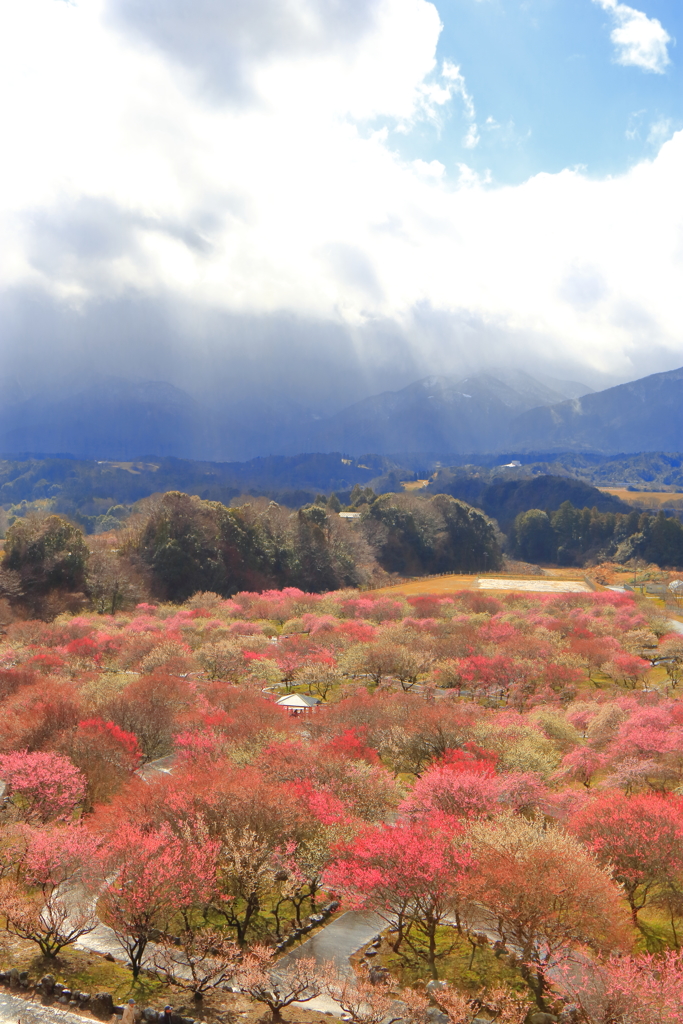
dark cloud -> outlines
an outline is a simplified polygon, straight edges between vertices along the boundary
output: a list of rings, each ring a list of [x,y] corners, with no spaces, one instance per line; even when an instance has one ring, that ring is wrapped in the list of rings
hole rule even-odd
[[[578,310],[588,310],[594,306],[607,295],[608,291],[605,281],[597,269],[590,267],[582,267],[573,269],[564,279],[559,290],[560,297]]]
[[[165,381],[189,396],[185,419],[199,416],[204,426],[188,433],[185,446],[178,441],[177,452],[225,459],[290,453],[316,433],[306,427],[365,397],[396,390],[433,373],[462,376],[497,367],[519,367],[534,375],[545,373],[602,388],[618,381],[586,370],[548,339],[515,331],[472,314],[448,315],[424,303],[405,324],[377,318],[354,328],[338,322],[308,319],[289,314],[239,315],[188,303],[168,294],[152,296],[131,292],[116,299],[91,301],[76,309],[37,290],[24,289],[7,292],[0,298],[0,394],[11,425],[11,404],[33,399],[30,408],[68,409],[69,395],[86,406],[109,394],[101,382],[117,378],[136,382]],[[671,354],[659,348],[648,356],[634,353],[632,378],[674,366]],[[116,239],[81,238],[82,251],[116,252]],[[46,427],[36,421],[37,438]]]
[[[303,56],[318,53],[322,54],[352,48],[373,27],[379,0],[191,0],[108,0],[108,18],[116,27],[159,49],[197,75],[199,81],[215,99],[243,102],[253,98],[251,76],[255,67],[264,62],[284,56]]]
[[[239,315],[189,304],[167,295],[154,297],[131,292],[120,298],[88,302],[76,309],[37,290],[24,289],[5,293],[0,302],[1,337],[0,342],[0,380],[14,376],[28,393],[66,386],[68,381],[81,380],[94,373],[168,381],[208,401],[249,407],[254,401],[293,406],[317,413],[337,408],[379,389],[403,386],[422,372],[423,362],[399,327],[387,322],[356,332],[342,324],[285,314]]]
[[[146,232],[159,233],[181,242],[195,253],[209,255],[213,248],[211,238],[223,225],[227,216],[234,216],[240,205],[225,199],[221,206],[229,212],[220,214],[215,210],[197,210],[183,220],[151,216],[123,207],[108,199],[85,196],[38,210],[24,216],[25,230],[28,238],[27,253],[29,260],[34,267],[52,278],[92,282],[93,278],[110,275],[113,262],[122,257],[136,258],[139,254],[140,234]]]
[[[13,376],[29,394],[95,373],[167,381],[211,401],[249,405],[255,397],[272,403],[292,405],[325,414],[373,393],[399,388],[429,373],[470,373],[494,365],[510,365],[563,375],[580,373],[581,367],[549,349],[545,358],[539,355],[545,339],[512,332],[472,314],[450,315],[425,305],[417,308],[408,323],[376,318],[354,328],[331,320],[313,320],[287,313],[255,315],[232,313],[190,304],[167,294],[152,296],[131,291],[118,298],[88,302],[76,308],[32,288],[5,292],[0,301],[0,380]]]
[[[84,197],[74,202],[37,211],[26,217],[26,225],[29,236],[28,255],[33,266],[50,275],[68,274],[78,266],[108,263],[131,252],[135,247],[135,218],[109,200]]]
[[[321,254],[334,275],[341,284],[361,292],[373,299],[378,300],[382,299],[382,290],[371,262],[362,250],[357,247],[342,243],[329,243],[321,249]]]

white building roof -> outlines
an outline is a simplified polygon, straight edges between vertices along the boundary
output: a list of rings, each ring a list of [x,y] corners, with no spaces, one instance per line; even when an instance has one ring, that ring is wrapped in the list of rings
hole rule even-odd
[[[275,702],[280,706],[297,709],[308,708],[313,707],[319,704],[320,700],[314,697],[293,693],[280,698]]]

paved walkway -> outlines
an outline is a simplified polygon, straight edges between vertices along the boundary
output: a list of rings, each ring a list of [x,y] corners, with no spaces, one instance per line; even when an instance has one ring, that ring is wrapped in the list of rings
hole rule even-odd
[[[349,958],[367,943],[386,926],[386,921],[378,915],[367,912],[347,911],[278,961],[278,967],[286,967],[296,959],[309,957],[314,959],[319,966],[330,961],[334,962],[340,973],[352,974]],[[308,1002],[293,1004],[320,1012],[341,1015],[342,1009],[332,998],[322,995]]]
[[[279,960],[277,964],[285,967],[295,959],[312,958],[319,964],[333,961],[340,971],[351,972],[349,958],[387,926],[386,921],[377,914],[366,912],[347,911]]]
[[[0,1021],[9,1024],[38,1024],[84,1024],[84,1017],[53,1007],[42,1006],[39,1002],[21,998],[5,992],[0,992]]]

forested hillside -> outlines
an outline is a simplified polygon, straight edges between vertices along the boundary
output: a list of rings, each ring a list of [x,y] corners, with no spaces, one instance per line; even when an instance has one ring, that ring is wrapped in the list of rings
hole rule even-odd
[[[447,494],[391,493],[378,496],[369,488],[356,487],[350,496],[352,515],[344,517],[337,497],[325,498],[294,511],[262,498],[234,507],[177,492],[150,497],[131,509],[110,510],[101,520],[110,529],[87,538],[80,527],[65,517],[37,511],[15,517],[7,530],[0,572],[0,596],[13,614],[51,618],[61,611],[92,607],[113,612],[142,600],[184,601],[196,591],[209,590],[227,598],[236,592],[294,586],[314,592],[361,586],[380,586],[395,578],[445,573],[475,573],[500,569],[505,552],[526,562],[582,565],[610,559],[627,564],[636,558],[668,568],[683,567],[683,525],[676,518],[633,511],[617,512],[575,507],[567,500],[556,509],[532,508],[518,514],[503,535],[494,520],[480,510]]]
[[[181,602],[199,590],[210,590],[227,597],[239,590],[297,586],[314,592],[386,582],[390,573],[417,575],[496,568],[501,562],[500,536],[493,522],[485,514],[446,495],[420,499],[409,494],[377,496],[358,490],[359,520],[340,518],[333,502],[308,505],[295,512],[263,499],[234,508],[175,492],[147,500],[115,530],[93,537],[88,545],[80,528],[58,515],[18,517],[8,529],[0,573],[0,592],[16,608],[28,614],[50,616],[62,608],[76,608],[89,599],[104,612],[149,597]]]
[[[554,511],[567,500],[576,508],[595,508],[601,512],[626,512],[630,510],[624,502],[582,481],[562,476],[542,475],[527,478],[507,479],[501,475],[480,473],[476,474],[461,469],[439,470],[430,482],[428,490],[432,493],[447,493],[482,508],[489,515],[497,520],[502,530],[507,533],[516,516],[521,512],[534,508],[541,508]]]
[[[30,457],[0,460],[0,504],[9,515],[25,514],[26,504],[40,503],[39,507],[72,517],[91,533],[112,527],[101,519],[113,508],[116,519],[138,501],[153,494],[176,490],[226,504],[261,495],[293,509],[314,501],[317,495],[336,493],[345,506],[355,486],[370,487],[377,493],[400,492],[404,484],[427,479],[432,493],[449,493],[488,511],[484,496],[490,487],[506,486],[500,495],[491,490],[489,514],[503,521],[530,507],[557,508],[566,499],[576,507],[595,506],[601,511],[620,509],[609,497],[581,486],[632,488],[643,491],[683,491],[683,473],[680,454],[651,453],[613,458],[584,454],[481,456],[466,465],[446,454],[403,454],[388,458],[371,454],[355,459],[336,453],[261,458],[242,463],[212,463],[150,456],[133,462],[100,462],[60,458]],[[516,492],[512,484],[533,481],[546,476],[554,480]],[[516,459],[519,465],[499,465]],[[521,500],[530,502],[523,509]]]

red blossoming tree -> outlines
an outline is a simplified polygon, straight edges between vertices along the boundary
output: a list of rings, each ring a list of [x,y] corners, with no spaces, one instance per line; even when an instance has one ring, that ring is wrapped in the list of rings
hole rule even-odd
[[[65,748],[74,764],[81,769],[87,780],[86,802],[88,809],[95,804],[109,799],[139,765],[142,755],[136,736],[111,722],[97,717],[81,721],[65,742]]]
[[[6,793],[17,817],[21,820],[34,823],[69,819],[84,795],[86,783],[84,776],[68,758],[51,751],[14,751],[7,754],[0,754],[0,779],[6,783]]]
[[[153,930],[164,930],[180,910],[208,904],[214,891],[217,843],[204,836],[198,841],[189,837],[179,837],[165,824],[153,833],[125,823],[107,842],[101,856],[101,866],[106,880],[100,901],[104,916],[113,929],[120,944],[129,957],[133,977],[137,978],[143,964],[146,948]]]
[[[94,900],[89,887],[98,847],[98,840],[79,824],[64,827],[32,828],[25,831],[25,851],[12,877],[6,877],[0,884],[0,913],[5,917],[7,930],[38,945],[43,955],[53,958],[65,947],[93,929],[97,923]]]
[[[600,795],[577,811],[570,820],[569,828],[596,856],[601,863],[609,866],[616,880],[622,885],[630,907],[634,924],[638,924],[638,914],[667,882],[683,870],[683,809],[681,800],[646,794],[629,797],[617,790]]]
[[[340,893],[351,906],[372,910],[396,925],[395,951],[399,953],[404,943],[417,958],[425,961],[433,978],[438,977],[438,962],[449,950],[437,947],[437,930],[458,910],[460,885],[472,862],[459,825],[453,822],[448,832],[417,824],[405,824],[394,827],[381,826],[364,832],[351,843],[339,849],[335,860],[325,874],[325,886]]]

